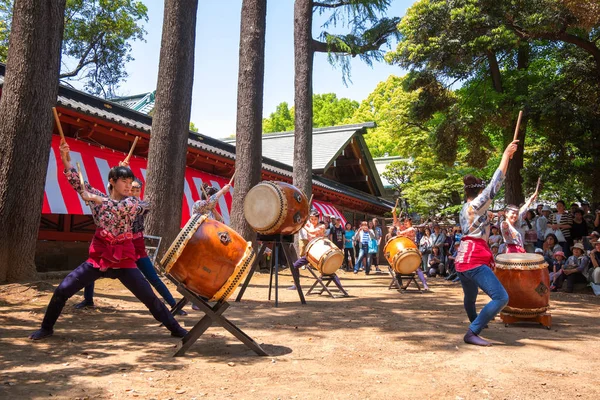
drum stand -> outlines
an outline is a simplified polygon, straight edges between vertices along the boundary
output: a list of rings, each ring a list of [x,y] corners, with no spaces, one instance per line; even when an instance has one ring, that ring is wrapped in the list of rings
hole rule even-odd
[[[399,274],[401,278],[407,278],[408,280],[406,284],[402,286],[396,277],[396,274],[390,266],[388,266],[388,270],[392,280],[388,286],[388,290],[397,289],[401,293],[406,292],[408,287],[412,282],[417,288],[419,293],[422,293],[421,287],[416,279],[416,273],[406,274]]]
[[[278,278],[279,266],[279,249],[282,248],[286,264],[289,268],[293,278],[296,289],[298,293],[301,304],[307,304],[301,287],[299,271],[293,265],[293,260],[298,259],[292,257],[293,243],[293,235],[283,236],[285,235],[263,235],[257,234],[257,240],[261,242],[258,254],[236,298],[236,302],[240,301],[256,269],[258,269],[258,261],[262,256],[268,244],[272,244],[273,251],[272,262],[269,269],[270,276],[269,283],[269,289],[268,300],[271,300],[271,295],[273,287],[273,276],[275,281],[275,307],[278,307],[278,296],[279,282]]]
[[[199,308],[205,314],[179,343],[173,357],[183,356],[187,350],[191,347],[210,326],[214,324],[220,325],[257,354],[261,356],[267,356],[268,354],[253,339],[222,315],[230,304],[225,301],[216,303],[212,308],[209,303],[203,298],[190,291],[182,284],[168,274],[165,275],[177,286],[177,291],[183,295],[183,298],[172,308],[171,313],[175,315],[190,301]]]
[[[504,313],[500,311],[500,317],[506,328],[511,324],[522,322],[536,322],[540,324],[550,331],[552,323],[552,318],[550,314],[546,313],[540,315],[532,316],[518,316]]]
[[[312,266],[308,265],[307,268],[316,280],[307,292],[306,295],[315,294],[321,295],[324,291],[333,298],[348,297],[349,295],[344,289],[338,276],[334,273],[330,275],[322,275],[318,276],[315,272],[315,270]],[[330,290],[329,286],[332,282],[336,285],[341,295],[334,295]],[[314,291],[317,284],[321,284],[321,289],[318,291]]]

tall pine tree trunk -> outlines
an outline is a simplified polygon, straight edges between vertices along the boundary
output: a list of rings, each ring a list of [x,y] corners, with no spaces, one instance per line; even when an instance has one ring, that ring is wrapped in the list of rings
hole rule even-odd
[[[147,199],[151,202],[152,210],[146,223],[146,229],[150,235],[162,236],[166,245],[161,248],[163,254],[179,232],[182,212],[182,204],[191,108],[194,65],[195,35],[198,0],[166,0],[165,4],[155,110],[153,120],[148,160],[147,187]]]
[[[293,184],[303,191],[310,198],[312,191],[312,74],[314,52],[312,46],[312,22],[313,12],[311,0],[296,0],[294,7],[294,41],[295,63],[295,130],[293,172]]]
[[[518,148],[509,164],[506,176],[505,193],[505,200],[506,204],[513,204],[518,206],[524,202],[523,185],[523,180],[521,174],[524,164],[524,150],[528,120],[527,113],[525,109],[521,122],[518,136],[519,144]],[[529,43],[522,43],[517,52],[517,67],[521,76],[517,85],[516,91],[519,98],[527,98],[528,94],[528,76],[526,72],[529,66]],[[507,129],[505,136],[507,140],[507,144],[512,141],[514,130]],[[516,117],[515,122],[514,126],[516,126]]]
[[[246,239],[252,241],[256,238],[256,234],[248,224],[243,214],[243,202],[249,190],[260,181],[262,167],[261,163],[262,145],[262,125],[265,41],[267,0],[244,0],[242,4],[240,38],[236,134],[236,166],[237,170],[231,215],[232,227]]]
[[[0,282],[34,278],[36,274],[34,259],[43,201],[43,197],[53,126],[52,106],[56,105],[64,20],[65,0],[15,0],[5,78],[0,105]]]

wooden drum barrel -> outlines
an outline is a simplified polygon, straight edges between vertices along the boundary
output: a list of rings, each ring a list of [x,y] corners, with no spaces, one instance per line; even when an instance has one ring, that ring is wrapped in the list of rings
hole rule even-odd
[[[320,237],[312,240],[308,243],[306,257],[310,264],[319,271],[323,275],[332,275],[339,269],[343,262],[344,256],[342,251],[332,242],[326,238]]]
[[[405,237],[394,237],[387,242],[384,248],[384,255],[394,271],[401,274],[409,274],[415,272],[421,265],[422,260],[421,255],[415,243],[411,240]]]
[[[294,186],[284,182],[264,181],[255,186],[249,191],[244,200],[244,216],[251,227],[258,233],[265,235],[279,234],[286,235],[292,235],[301,229],[308,219],[309,215],[309,206],[307,197],[299,189]]]
[[[504,287],[508,294],[509,298],[508,304],[501,312],[516,317],[524,318],[537,316],[543,314],[548,310],[550,294],[549,287],[549,273],[546,262],[542,256],[538,254],[526,253],[512,253],[510,254],[502,254],[497,257],[496,262],[495,274]]]
[[[248,273],[254,259],[255,253],[250,242],[246,242],[240,235],[229,227],[204,215],[196,214],[189,220],[170,247],[161,262],[165,271],[193,292],[212,301],[226,301]]]

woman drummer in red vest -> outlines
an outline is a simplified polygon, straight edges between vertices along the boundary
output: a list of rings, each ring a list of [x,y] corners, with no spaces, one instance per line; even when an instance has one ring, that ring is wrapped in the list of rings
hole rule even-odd
[[[144,214],[149,208],[149,204],[135,197],[129,197],[134,176],[129,168],[121,166],[112,168],[109,173],[110,196],[86,184],[80,182],[77,171],[72,167],[68,157],[70,147],[65,143],[61,143],[60,150],[65,174],[69,182],[80,194],[84,201],[90,203],[97,228],[89,249],[89,258],[66,277],[56,289],[48,306],[40,329],[29,336],[30,339],[38,340],[52,335],[54,326],[67,300],[84,287],[103,277],[120,280],[136,297],[146,305],[156,320],[164,324],[174,337],[184,337],[188,332],[179,325],[162,302],[157,298],[149,284],[136,266],[136,253],[133,243],[133,223],[138,216]]]
[[[508,294],[491,269],[494,265],[494,258],[488,246],[488,241],[490,226],[489,208],[493,199],[497,194],[504,180],[510,159],[517,149],[518,141],[514,141],[505,148],[501,162],[487,186],[481,179],[469,174],[463,178],[466,201],[461,211],[459,219],[463,235],[455,261],[456,270],[460,279],[464,294],[464,307],[471,323],[469,328],[464,337],[465,343],[482,346],[491,346],[489,342],[479,337],[482,330],[508,302]],[[478,314],[476,310],[476,300],[480,288],[492,299]]]

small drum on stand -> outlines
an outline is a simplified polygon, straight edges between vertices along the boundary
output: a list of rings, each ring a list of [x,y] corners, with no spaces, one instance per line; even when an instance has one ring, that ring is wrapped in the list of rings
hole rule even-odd
[[[309,206],[307,197],[299,189],[294,186],[284,182],[264,181],[253,187],[247,194],[244,200],[244,216],[251,227],[258,233],[264,235],[282,234],[283,235],[292,235],[301,229],[308,219],[309,215]]]
[[[547,313],[549,306],[550,290],[549,271],[542,255],[529,253],[500,254],[496,260],[495,274],[508,293],[509,299],[507,306],[501,311],[500,316],[506,326],[511,323],[526,321],[538,322],[547,328],[551,329],[551,315]]]
[[[312,240],[308,243],[306,257],[310,264],[315,268],[323,275],[332,275],[341,267],[344,257],[343,252],[332,242],[326,238],[320,237]]]
[[[163,258],[161,264],[167,273],[184,285],[191,291],[213,302],[221,302],[227,300],[247,274],[254,259],[255,255],[251,242],[247,242],[239,234],[229,227],[217,221],[208,219],[206,215],[195,214],[186,224]]]
[[[405,237],[394,237],[388,241],[384,247],[384,255],[394,272],[401,274],[410,274],[416,271],[421,266],[422,260],[421,254],[413,241]]]

